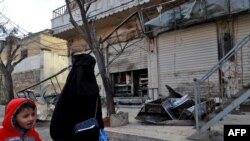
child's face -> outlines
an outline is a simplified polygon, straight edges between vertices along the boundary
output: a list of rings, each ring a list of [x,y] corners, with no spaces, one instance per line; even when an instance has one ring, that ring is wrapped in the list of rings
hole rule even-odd
[[[16,121],[19,126],[24,129],[29,129],[33,127],[35,123],[37,117],[35,111],[31,108],[25,108],[16,115]]]

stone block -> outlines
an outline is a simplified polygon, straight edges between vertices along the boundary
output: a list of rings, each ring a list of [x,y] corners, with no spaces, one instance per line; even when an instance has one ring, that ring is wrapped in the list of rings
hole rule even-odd
[[[128,116],[129,118],[128,113],[129,112],[124,112],[120,111],[120,112],[116,114],[112,114],[110,117],[110,126],[112,127],[116,127],[125,125],[129,123]]]

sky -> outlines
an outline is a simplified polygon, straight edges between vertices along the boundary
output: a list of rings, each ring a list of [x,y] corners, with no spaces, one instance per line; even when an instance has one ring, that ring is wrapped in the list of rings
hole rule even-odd
[[[24,30],[23,32],[26,31],[25,35],[29,32],[34,33],[41,31],[45,29],[51,29],[51,22],[53,10],[54,10],[64,5],[65,5],[65,0],[0,0],[0,12],[6,16],[8,18],[14,23]]]

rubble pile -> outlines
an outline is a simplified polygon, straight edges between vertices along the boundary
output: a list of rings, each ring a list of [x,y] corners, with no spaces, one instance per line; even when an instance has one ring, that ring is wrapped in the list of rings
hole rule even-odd
[[[166,86],[170,92],[170,96],[157,99],[157,100],[146,103],[144,105],[139,112],[135,118],[136,119],[146,123],[156,124],[167,123],[163,121],[168,121],[172,120],[176,122],[181,121],[186,121],[184,120],[191,121],[189,120],[194,121],[195,117],[195,104],[194,99],[187,95],[182,96],[182,95],[175,92],[171,87],[167,86]],[[198,114],[202,119],[204,118],[215,109],[216,103],[214,99],[206,100],[204,99],[203,98],[198,106]]]

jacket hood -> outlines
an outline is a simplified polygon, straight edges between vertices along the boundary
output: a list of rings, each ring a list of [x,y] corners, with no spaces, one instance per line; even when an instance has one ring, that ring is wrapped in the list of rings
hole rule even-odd
[[[31,99],[25,98],[15,98],[11,100],[8,104],[5,109],[5,115],[2,123],[3,127],[9,130],[17,131],[15,130],[17,130],[14,125],[13,122],[13,117],[18,108],[23,104],[29,102],[34,104],[35,106],[35,104]]]

